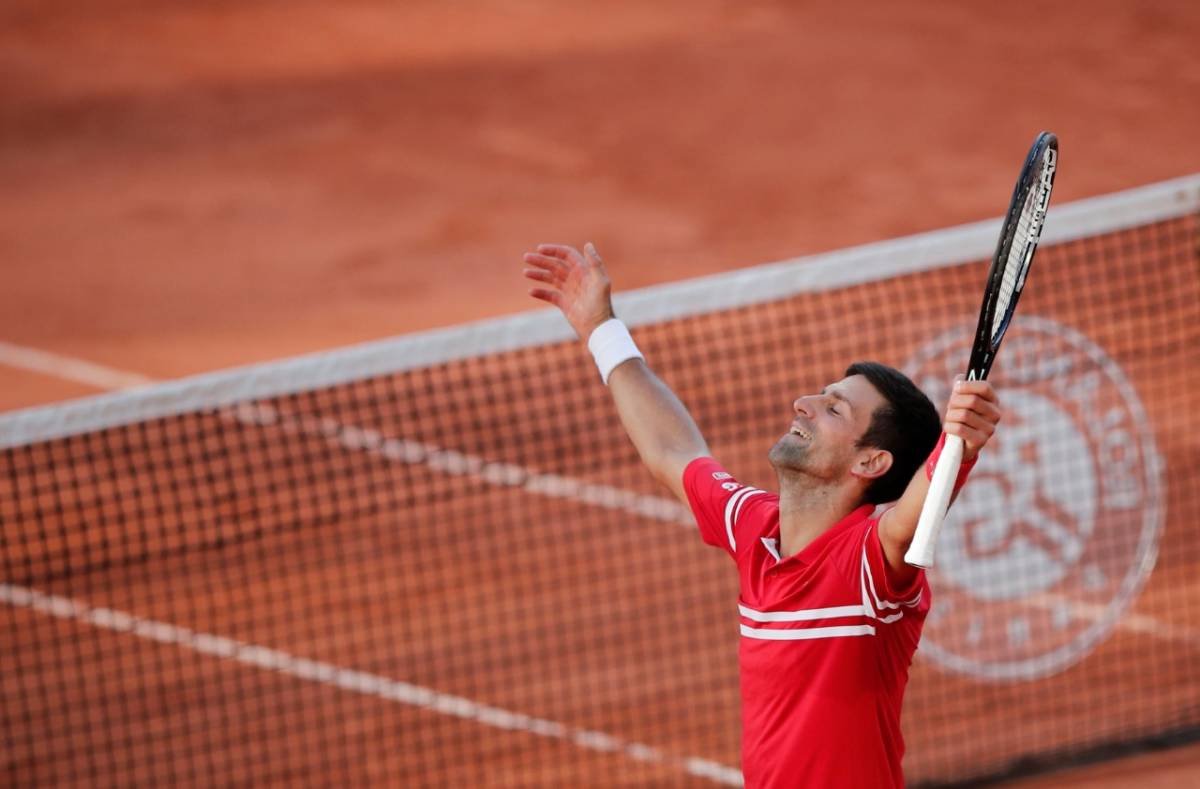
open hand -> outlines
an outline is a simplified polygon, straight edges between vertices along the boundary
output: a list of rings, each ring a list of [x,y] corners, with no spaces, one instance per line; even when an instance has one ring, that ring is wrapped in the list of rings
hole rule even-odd
[[[573,247],[553,244],[539,244],[535,252],[524,253],[524,276],[543,285],[529,289],[530,296],[557,305],[580,338],[586,340],[597,326],[614,316],[611,301],[611,283],[594,245],[589,242],[585,245],[583,254]]]

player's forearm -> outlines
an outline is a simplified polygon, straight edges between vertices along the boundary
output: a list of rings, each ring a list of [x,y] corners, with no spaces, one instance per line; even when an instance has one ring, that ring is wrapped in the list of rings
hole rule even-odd
[[[928,492],[929,482],[923,467],[916,472],[899,501],[884,513],[879,522],[879,534],[881,546],[889,569],[889,580],[898,587],[906,587],[918,570],[906,564],[904,557],[913,540],[924,500]]]
[[[929,474],[924,463],[914,474],[904,493],[894,506],[886,511],[880,520],[880,537],[888,559],[893,568],[901,569],[905,567],[903,557],[913,540],[924,504],[930,487]],[[957,488],[950,499],[952,505],[958,494]]]
[[[708,449],[694,421],[678,398],[647,366],[624,324],[614,318],[610,295],[611,285],[595,246],[589,243],[582,254],[572,247],[552,244],[539,244],[537,251],[525,254],[525,276],[540,285],[531,289],[530,294],[559,308],[592,355],[602,378],[610,387],[623,424],[646,466],[681,499],[686,497],[682,483],[682,471],[692,459],[708,454]]]
[[[902,554],[911,544],[925,499],[929,488],[929,481],[923,464],[914,475],[902,496],[891,509],[887,510],[881,522],[881,536],[885,543],[892,543]]]
[[[612,371],[608,383],[622,423],[643,461],[656,477],[670,488],[682,500],[685,496],[682,485],[682,471],[691,460],[708,454],[708,447],[697,425],[677,395],[640,359],[635,358],[622,363]]]

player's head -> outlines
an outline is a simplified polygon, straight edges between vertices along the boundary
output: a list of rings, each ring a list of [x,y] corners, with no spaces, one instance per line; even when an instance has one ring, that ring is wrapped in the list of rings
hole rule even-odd
[[[902,372],[877,362],[856,362],[848,367],[842,380],[827,386],[821,393],[798,398],[793,404],[795,416],[791,430],[776,443],[768,456],[780,475],[800,475],[822,485],[852,485],[862,489],[862,501],[878,504],[898,499],[918,468],[935,446],[941,430],[939,414],[926,395]]]
[[[869,427],[856,443],[859,448],[877,448],[892,454],[891,468],[872,482],[864,495],[864,501],[877,504],[899,499],[913,476],[935,447],[942,430],[938,411],[928,397],[903,372],[876,362],[856,362],[847,369],[845,376],[862,375],[881,394],[886,403],[874,412]]]

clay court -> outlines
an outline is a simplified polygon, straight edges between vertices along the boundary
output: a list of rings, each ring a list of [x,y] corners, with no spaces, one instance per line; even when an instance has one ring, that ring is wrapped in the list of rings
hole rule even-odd
[[[984,219],[1001,213],[1019,159],[1037,129],[1054,128],[1064,143],[1057,203],[1200,172],[1200,8],[1189,2],[970,5],[899,3],[798,8],[789,3],[562,4],[513,1],[441,3],[10,3],[0,14],[0,261],[0,410],[48,404],[145,379],[169,379],[531,309],[519,275],[520,253],[538,241],[596,242],[622,291]],[[2,765],[8,775],[64,783],[88,778],[77,753],[120,753],[134,782],[235,783],[252,774],[282,784],[321,774],[362,783],[427,782],[432,751],[440,785],[562,785],[582,767],[597,785],[671,785],[693,755],[736,766],[738,741],[710,724],[737,715],[736,662],[725,621],[700,622],[692,637],[712,650],[691,656],[706,672],[675,676],[667,640],[619,617],[677,605],[659,589],[622,598],[632,582],[692,582],[722,567],[699,543],[673,546],[644,566],[588,565],[593,552],[617,556],[673,526],[655,518],[594,542],[595,508],[498,487],[454,504],[426,500],[454,487],[434,468],[389,466],[368,453],[330,454],[315,396],[277,403],[273,419],[213,414],[211,428],[236,424],[233,451],[215,478],[191,474],[209,456],[184,444],[193,425],[155,436],[189,462],[172,472],[153,455],[133,472],[85,441],[19,462],[72,465],[98,489],[135,490],[141,476],[212,494],[179,536],[88,528],[86,500],[59,536],[21,548],[26,575],[6,568],[6,580],[94,607],[65,611],[51,599],[7,598],[3,639],[20,654],[17,681],[5,676],[5,695],[66,654],[92,667],[103,688],[80,675],[31,712],[80,735],[23,739]],[[596,414],[606,460],[624,464],[617,480],[607,479],[580,437],[498,450],[498,460],[652,495],[573,348],[412,373],[353,404],[352,424],[438,446],[464,424],[457,387],[488,385],[502,397],[479,434],[510,438],[520,394],[568,369],[571,386],[556,403]],[[484,585],[460,569],[416,574],[388,520],[398,510],[414,523],[433,518],[451,539],[422,567],[455,568],[455,545],[482,514],[508,512],[571,524],[567,531],[527,537],[529,546],[560,540],[555,551],[514,562],[498,540]],[[1200,756],[1193,745],[1051,778],[1062,786],[1186,786],[1200,780]],[[280,505],[312,529],[273,532],[260,511],[294,457],[323,470],[309,497]],[[1168,543],[1138,611],[1172,622],[1171,592],[1193,575],[1195,547]],[[563,632],[531,632],[557,604],[578,606],[596,644],[621,645],[597,659]],[[618,694],[604,721],[588,719],[587,689],[655,675],[661,698]],[[172,626],[148,640],[97,630],[99,606]],[[195,644],[200,633],[271,647],[252,663],[216,659]],[[772,424],[752,420],[723,427],[727,450],[758,474],[754,436]],[[1167,697],[1200,668],[1195,643],[1172,641],[1181,659],[1156,691]],[[88,727],[89,712],[111,705],[142,728],[114,733]],[[729,589],[699,585],[691,610],[724,610]],[[713,423],[729,404],[705,401],[701,379],[677,372]],[[201,730],[215,731],[183,762],[161,756]],[[528,737],[539,721],[587,720],[562,736]],[[72,576],[70,556],[85,547],[104,551],[105,560]],[[1195,440],[1176,435],[1164,451],[1179,463],[1196,458]],[[349,665],[362,674],[314,684],[295,677]],[[272,702],[270,717],[238,719],[245,696]],[[521,711],[529,720],[480,729],[490,711]],[[181,618],[170,597],[196,594],[210,604]],[[479,614],[501,592],[538,600],[527,613],[516,602]],[[593,732],[622,731],[618,746],[578,747]],[[429,711],[458,699],[485,706],[457,716]],[[348,721],[331,755],[323,717]],[[1120,654],[1139,634],[1120,628],[1104,648]],[[416,697],[395,678],[445,694],[405,708]],[[128,666],[161,669],[157,695]],[[320,613],[305,609],[305,590],[328,589]],[[220,524],[250,519],[262,531],[219,533]],[[107,385],[69,361],[89,361],[112,374]],[[492,656],[481,664],[446,662],[457,650]],[[478,640],[439,643],[433,633],[475,632]],[[533,642],[556,660],[541,663],[520,647]],[[953,739],[954,721],[942,721],[930,741]],[[669,714],[661,699],[683,695],[690,703]],[[34,633],[54,654],[21,648]],[[1007,726],[1019,726],[1030,711],[1010,708]],[[51,353],[49,369],[22,351]],[[1165,375],[1148,359],[1140,375]],[[1101,662],[1087,681],[1108,681]],[[458,447],[482,457],[495,446]],[[201,758],[220,748],[219,769]]]

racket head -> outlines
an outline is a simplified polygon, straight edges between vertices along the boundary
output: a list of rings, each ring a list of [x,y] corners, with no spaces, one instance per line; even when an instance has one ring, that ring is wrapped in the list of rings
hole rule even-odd
[[[1044,131],[1036,137],[1017,180],[1010,205],[1004,219],[996,251],[990,268],[974,344],[966,376],[971,380],[986,379],[1014,312],[1031,265],[1044,224],[1058,163],[1058,139],[1052,132]]]

